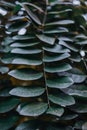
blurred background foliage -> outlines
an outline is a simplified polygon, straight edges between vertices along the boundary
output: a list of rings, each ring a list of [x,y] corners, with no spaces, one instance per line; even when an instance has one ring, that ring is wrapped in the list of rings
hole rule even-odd
[[[21,0],[17,1],[13,0],[1,0],[0,3],[0,130],[87,130],[87,4],[86,0],[41,0],[43,1],[35,0]]]

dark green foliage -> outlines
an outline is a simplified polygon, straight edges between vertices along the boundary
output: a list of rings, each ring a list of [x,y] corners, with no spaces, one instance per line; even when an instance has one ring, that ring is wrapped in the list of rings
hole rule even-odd
[[[64,0],[59,1],[57,0],[49,0],[35,1],[21,0],[20,2],[10,1],[9,2],[1,1],[0,5],[2,8],[7,10],[7,16],[2,16],[2,24],[0,27],[1,34],[0,41],[1,39],[0,50],[1,54],[0,63],[1,63],[0,70],[0,78],[1,82],[0,89],[0,130],[8,130],[11,128],[17,130],[52,130],[66,130],[81,129],[85,130],[87,126],[87,77],[87,2],[83,0],[84,1],[79,1],[78,5],[75,5],[73,1],[67,0],[67,2]],[[37,120],[31,120],[35,118]]]

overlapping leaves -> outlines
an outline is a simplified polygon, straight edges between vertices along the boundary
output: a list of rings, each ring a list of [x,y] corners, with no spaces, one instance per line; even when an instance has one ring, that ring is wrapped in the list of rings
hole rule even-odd
[[[20,7],[16,13],[13,17],[9,18],[8,22],[5,26],[8,32],[2,43],[3,48],[2,50],[4,54],[1,58],[1,63],[9,66],[7,67],[1,67],[0,72],[3,74],[8,73],[8,77],[12,82],[17,81],[16,85],[12,86],[6,87],[0,89],[0,96],[9,98],[1,101],[0,106],[0,114],[11,112],[14,108],[14,111],[23,117],[26,116],[33,117],[46,116],[55,117],[55,121],[57,116],[59,120],[71,120],[78,117],[80,113],[87,113],[87,105],[81,102],[83,99],[87,97],[86,86],[86,79],[87,77],[85,71],[87,69],[86,64],[87,60],[85,56],[87,52],[86,48],[87,37],[85,31],[86,21],[82,24],[76,20],[76,16],[74,17],[76,8],[79,8],[73,6],[72,2],[57,1],[53,1],[49,0],[49,3],[46,3],[43,1],[39,3],[33,3],[32,1],[28,2],[17,3],[15,8]],[[28,123],[23,123],[16,128],[16,130],[28,129],[29,128],[33,129],[35,128],[26,124]],[[11,122],[13,125],[10,125],[2,129],[6,130],[14,125],[13,121],[16,122],[15,117]],[[26,29],[27,30],[26,34],[21,34],[17,33],[22,29]],[[45,129],[54,129],[54,127],[47,126],[49,127]],[[21,9],[22,9],[23,15],[19,16]],[[65,129],[72,129],[72,126],[68,127]],[[80,53],[83,49],[84,56]],[[80,20],[82,17],[82,11],[80,16],[79,14]],[[3,124],[1,121],[1,127]],[[60,126],[60,130],[63,128]],[[18,82],[22,85],[17,84]],[[80,28],[82,30],[80,33]],[[68,115],[68,111],[70,112]],[[85,125],[82,126],[85,127]]]

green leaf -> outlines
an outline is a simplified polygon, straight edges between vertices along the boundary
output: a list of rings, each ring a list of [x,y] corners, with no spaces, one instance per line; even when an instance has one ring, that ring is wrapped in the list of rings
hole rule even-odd
[[[76,42],[75,43],[75,44],[82,45],[87,45],[87,40],[82,40],[84,41]]]
[[[10,46],[6,46],[2,48],[1,47],[1,51],[4,53],[9,53],[11,51],[11,47]]]
[[[73,62],[80,62],[81,60],[81,59],[80,55],[76,54],[73,54],[69,59]]]
[[[70,88],[67,90],[67,92],[69,95],[83,97],[87,97],[87,86],[83,84],[79,85],[74,85]]]
[[[70,126],[60,125],[62,124],[55,125],[51,124],[53,125],[49,124],[51,125],[48,124],[45,130],[72,130],[72,127]]]
[[[41,34],[42,35],[36,35],[38,38],[40,40],[51,45],[54,45],[55,41],[55,38],[53,37],[49,37],[45,35]]]
[[[0,2],[1,4],[7,6],[5,7],[9,7],[13,9],[15,6],[13,3],[4,1],[1,0]]]
[[[45,31],[44,34],[54,34],[61,33],[61,34],[69,31],[68,30],[67,28],[63,29],[64,28],[59,28],[54,30]]]
[[[73,97],[61,92],[58,93],[54,95],[55,94],[50,94],[49,96],[49,100],[54,103],[64,107],[69,106],[75,104],[75,101]]]
[[[64,72],[70,70],[72,68],[69,64],[65,63],[66,64],[63,63],[58,65],[57,64],[54,66],[45,66],[45,69],[43,69],[47,72],[51,73],[55,73]]]
[[[0,66],[0,73],[3,74],[7,73],[9,70],[9,68],[7,67]]]
[[[48,52],[57,53],[65,53],[70,52],[70,50],[66,48],[61,46],[61,45],[56,44],[55,46],[49,47],[43,47],[44,50]]]
[[[83,39],[86,40],[87,40],[87,36],[84,34],[79,34],[75,36],[75,39],[79,39],[82,40],[80,39],[84,40]]]
[[[72,20],[61,20],[57,22],[48,23],[44,25],[47,26],[51,26],[56,25],[54,26],[59,25],[65,25],[74,24],[74,21]]]
[[[40,116],[41,115],[47,110],[48,106],[46,103],[35,103],[29,104],[29,103],[25,105],[23,105],[23,104],[18,106],[17,111],[18,111],[20,115],[29,116],[34,116],[35,117],[36,116]]]
[[[38,24],[39,25],[41,25],[41,22],[39,18],[29,9],[27,5],[23,5],[23,7],[29,16],[31,20],[32,20]]]
[[[16,32],[20,30],[22,28],[24,28],[28,26],[30,24],[28,22],[24,21],[20,20],[22,21],[17,21],[11,24],[10,25],[8,29],[9,32]]]
[[[85,122],[82,126],[82,130],[86,130],[87,128],[87,122]]]
[[[9,98],[11,99],[7,99],[5,100],[0,102],[0,113],[5,113],[10,111],[15,108],[18,104],[19,103],[19,99],[15,98]]]
[[[25,18],[24,16],[14,16],[10,18],[9,21],[12,22],[17,20],[21,20]],[[20,8],[20,6],[18,6],[18,8]],[[16,5],[16,10],[17,8],[17,7]],[[21,9],[18,9],[19,10]]]
[[[14,40],[19,40],[17,41],[28,40],[36,38],[33,36],[31,36],[27,34],[28,35],[21,35],[23,36],[19,35],[16,35],[11,38]]]
[[[59,45],[64,45],[62,46],[66,47],[71,50],[75,52],[78,52],[78,49],[71,44],[69,43],[64,42],[66,41],[60,40],[59,43]]]
[[[56,29],[51,29],[50,27],[48,31],[48,29],[44,31],[44,34],[53,34],[60,33],[69,32],[68,28],[64,27],[59,27]]]
[[[47,86],[51,88],[60,88],[60,89],[69,87],[70,86],[74,83],[72,79],[69,77],[58,77],[54,79],[49,80],[51,79],[48,79],[47,82]]]
[[[36,87],[32,86],[33,87],[27,86],[29,87],[17,87],[12,89],[9,93],[12,95],[22,97],[34,97],[42,95],[45,91],[45,88],[38,87],[34,86]]]
[[[2,41],[2,45],[6,46],[12,43],[13,42],[15,41],[10,37],[8,36],[9,37],[5,37],[3,43]]]
[[[76,68],[71,68],[73,69],[69,71],[66,75],[66,76],[70,76],[73,80],[75,83],[81,83],[85,80],[87,76],[80,70]]]
[[[63,115],[64,111],[65,110],[61,107],[51,107],[47,110],[47,114],[56,115],[54,116],[59,116],[59,117]]]
[[[53,15],[58,14],[69,12],[70,12],[73,10],[71,9],[64,9],[66,10],[58,11],[50,12],[47,14],[55,14]]]
[[[19,116],[15,116],[11,115],[12,116],[3,117],[5,118],[0,118],[0,129],[4,130],[8,130],[14,126],[17,122],[19,118],[17,117]]]
[[[39,129],[39,128],[42,124],[42,122],[38,120],[30,120],[25,122],[24,122],[18,125],[16,129],[14,130],[34,130]]]
[[[60,120],[69,121],[74,119],[78,117],[78,114],[64,114],[61,118],[60,116]]]
[[[35,8],[36,9],[41,12],[44,12],[40,7],[36,5],[29,2],[24,2],[21,4],[20,2],[19,5],[23,6],[24,5],[28,5]]]
[[[74,128],[80,130],[82,129],[82,125],[84,124],[84,121],[80,120],[79,121],[75,123]]]
[[[8,54],[4,56],[1,58],[2,63],[7,64],[16,64],[20,65],[18,64],[29,65],[41,65],[42,64],[42,60],[39,60],[41,59],[35,56],[31,56],[33,57],[29,56],[17,55],[12,54]]]
[[[87,104],[78,103],[77,102],[74,106],[70,107],[70,109],[78,113],[87,113]]]
[[[15,48],[11,50],[11,53],[20,54],[37,54],[42,52],[42,50],[38,49],[31,49],[29,48],[25,49],[19,48]]]
[[[31,59],[27,59],[29,58],[25,59],[27,58],[15,58],[12,62],[12,64],[17,64],[30,65],[41,65],[42,63],[42,61],[37,59],[38,60]]]
[[[45,55],[43,59],[44,62],[50,62],[61,61],[62,60],[70,57],[70,54],[69,53],[65,53],[63,54],[51,55],[49,56]]]
[[[66,37],[59,37],[58,40],[63,41],[72,42],[74,41],[70,38]]]
[[[9,97],[10,96],[9,91],[13,88],[9,87],[4,87],[0,89],[0,97]]]
[[[11,62],[17,57],[19,56],[17,56],[12,54],[12,55],[8,53],[9,54],[7,54],[1,58],[1,62],[5,64],[13,63]]]
[[[43,75],[43,73],[36,71],[32,69],[24,68],[20,69],[16,69],[9,72],[8,74],[13,77],[20,80],[25,80],[26,81],[31,80],[35,80],[40,79]]]
[[[17,47],[15,48],[20,47],[29,47],[34,46],[39,44],[39,42],[29,43],[30,42],[26,43],[27,42],[23,43],[19,42],[15,42],[11,44],[10,47]]]

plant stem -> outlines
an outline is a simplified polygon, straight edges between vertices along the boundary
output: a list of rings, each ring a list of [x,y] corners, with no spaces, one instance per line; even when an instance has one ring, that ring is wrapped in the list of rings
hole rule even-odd
[[[86,69],[87,72],[87,66],[86,62],[84,58],[82,58],[82,60]]]
[[[43,67],[44,79],[45,84],[46,92],[47,97],[48,107],[50,107],[50,102],[48,97],[49,95],[48,88],[46,82],[46,73],[44,69],[45,67],[45,62],[43,60]],[[46,4],[45,13],[43,20],[43,27],[44,27],[46,20],[47,14],[47,10],[48,0],[46,0]],[[43,59],[44,57],[44,49],[43,51]]]
[[[46,73],[44,69],[45,67],[45,62],[43,60],[43,69],[44,79],[46,91],[47,99],[48,107],[50,107],[50,102],[48,97],[49,95],[48,88],[46,82]],[[43,51],[43,59],[44,57],[44,49]]]
[[[48,0],[46,0],[46,6],[45,11],[44,15],[45,13],[43,20],[43,27],[46,21],[47,14],[47,10]]]

